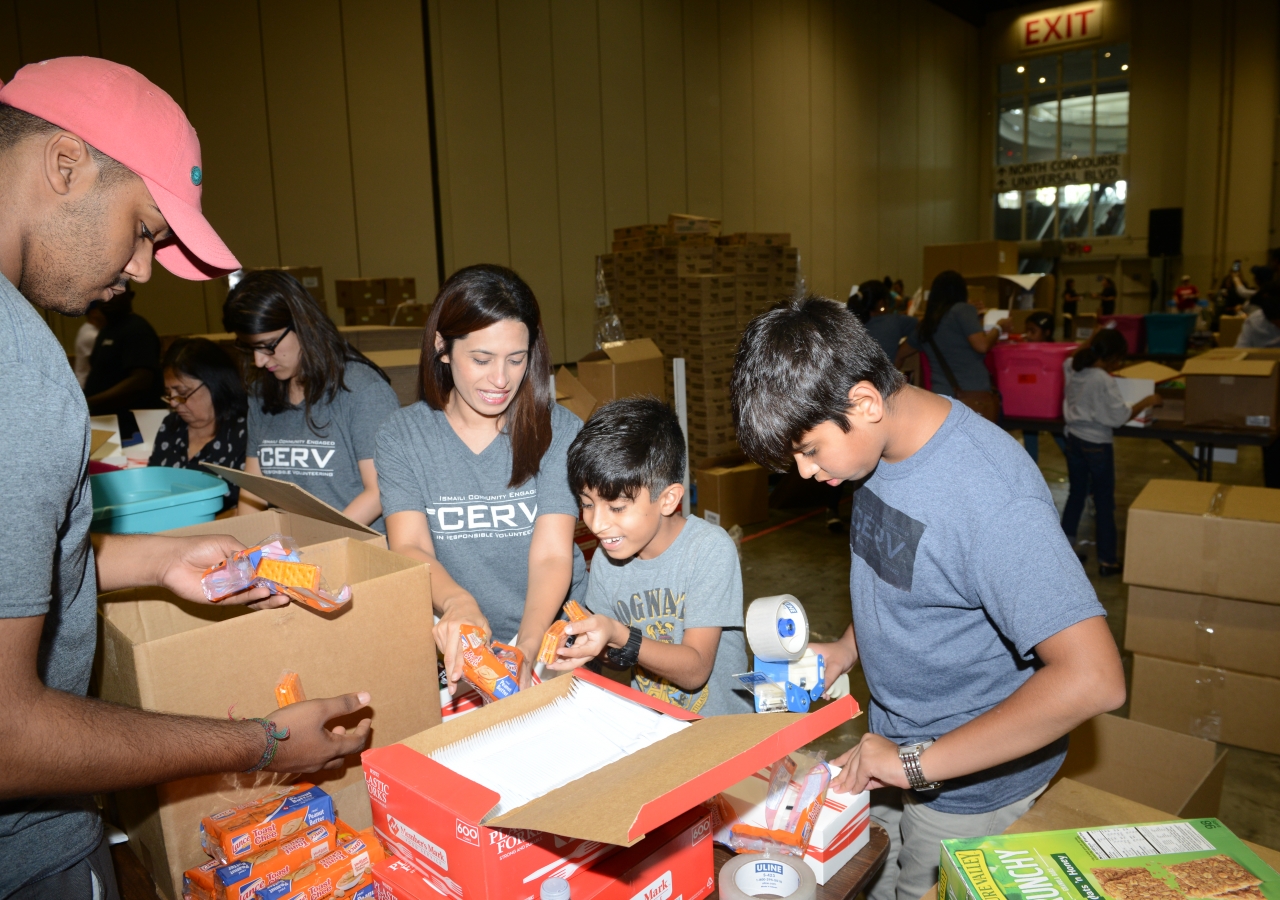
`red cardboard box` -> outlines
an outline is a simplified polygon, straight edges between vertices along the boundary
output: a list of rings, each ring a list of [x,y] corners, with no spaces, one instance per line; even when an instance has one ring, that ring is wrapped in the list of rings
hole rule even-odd
[[[619,846],[631,846],[710,797],[846,721],[859,711],[856,702],[848,696],[810,714],[736,715],[703,719],[580,668],[570,677],[553,679],[395,744],[365,752],[363,762],[377,834],[393,851],[453,898],[534,898],[541,880],[563,867],[595,865]],[[457,774],[425,754],[553,702],[570,690],[577,677],[662,713],[692,723],[691,727],[500,816],[491,814],[500,799],[498,794]],[[576,900],[588,868],[568,870]]]

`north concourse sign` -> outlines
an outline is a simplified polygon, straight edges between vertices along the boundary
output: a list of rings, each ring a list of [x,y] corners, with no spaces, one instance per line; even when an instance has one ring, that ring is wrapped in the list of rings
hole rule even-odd
[[[1014,190],[1026,190],[1072,184],[1090,184],[1107,183],[1128,179],[1128,154],[1101,154],[1094,156],[1052,160],[997,166],[994,171],[993,190],[998,193]]]

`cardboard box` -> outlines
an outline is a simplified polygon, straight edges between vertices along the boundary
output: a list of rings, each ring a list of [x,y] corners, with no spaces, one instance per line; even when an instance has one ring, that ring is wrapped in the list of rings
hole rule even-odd
[[[1280,679],[1266,677],[1135,654],[1130,695],[1130,717],[1135,720],[1206,739],[1272,753],[1280,753],[1280,717],[1274,714],[1280,707]]]
[[[320,302],[323,307],[325,298],[323,269],[319,266],[283,266],[271,267],[246,267],[241,271],[245,274],[261,271],[283,271],[295,277],[313,298]]]
[[[1150,588],[1134,585],[1129,588],[1124,647],[1132,652],[1206,666],[1227,668],[1246,673],[1280,679],[1280,605]]]
[[[343,308],[344,320],[346,326],[374,325],[379,326],[389,326],[392,309],[387,306],[370,306],[366,307]]]
[[[1219,318],[1219,330],[1217,334],[1217,343],[1220,348],[1234,348],[1242,331],[1247,315],[1241,315],[1233,316],[1225,315]]]
[[[693,469],[693,479],[697,486],[697,501],[694,513],[712,524],[728,529],[736,525],[746,525],[764,521],[768,518],[768,471],[739,455],[703,460]]]
[[[411,350],[396,350],[364,351],[366,356],[383,370],[391,380],[391,385],[402,407],[417,402],[420,388],[419,372],[421,349]]]
[[[1072,321],[1074,330],[1074,335],[1070,336],[1070,340],[1083,341],[1090,339],[1097,325],[1097,314],[1093,313],[1077,313],[1076,315],[1069,317]]]
[[[1218,814],[1228,751],[1209,741],[1113,715],[1103,714],[1085,722],[1071,733],[1067,757],[1056,777],[1066,778],[1131,799],[1179,817],[1188,818],[1214,816]]]
[[[1280,603],[1280,555],[1264,549],[1280,546],[1280,490],[1200,482],[1152,479],[1131,505],[1128,516],[1124,581],[1129,584],[1269,603]]]
[[[388,318],[395,316],[399,324],[389,325],[363,325],[347,326],[339,328],[340,333],[355,347],[367,355],[372,352],[403,350],[421,352],[423,333],[422,325],[404,321],[404,316],[397,314],[409,307],[401,307],[397,310],[388,310]]]
[[[581,846],[588,841],[627,847],[713,795],[851,718],[858,705],[848,696],[810,714],[730,715],[703,719],[580,668],[570,677],[556,678],[391,746],[368,751],[362,756],[378,835],[418,870],[447,883],[454,896],[519,898],[534,895],[524,878],[582,856]],[[516,809],[492,817],[499,795],[454,773],[425,754],[555,701],[571,689],[576,679],[582,679],[666,715],[694,723],[690,727]]]
[[[419,303],[415,301],[405,301],[394,307],[391,318],[391,326],[410,327],[420,331],[425,325],[431,313],[432,305]]]
[[[669,214],[667,226],[668,231],[673,234],[706,234],[714,237],[720,235],[721,229],[721,220],[687,214]]]
[[[437,675],[427,565],[348,538],[303,547],[303,560],[321,565],[328,582],[351,584],[353,599],[341,613],[327,617],[295,604],[266,611],[185,603],[156,587],[105,594],[101,606],[99,696],[109,701],[166,713],[223,718],[232,707],[238,717],[268,716],[276,707],[274,687],[282,669],[297,670],[310,697],[328,697],[365,689],[372,694],[373,742],[377,747],[422,731],[441,721],[438,704],[424,701],[424,685],[434,685]],[[117,794],[117,805],[132,848],[166,897],[177,900],[183,871],[202,862],[199,820],[262,793],[263,785],[255,775],[211,775]],[[360,828],[365,793],[358,765],[312,778],[332,796],[340,816]]]
[[[565,366],[561,366],[555,373],[555,384],[556,402],[564,406],[585,422],[599,405],[597,400]]]
[[[1202,425],[1263,430],[1273,430],[1277,427],[1280,405],[1280,354],[1263,350],[1241,350],[1229,355],[1210,353],[1188,359],[1182,371],[1186,386],[1184,421],[1186,425]]]
[[[641,338],[636,340],[607,343],[602,348],[587,355],[579,361],[577,379],[599,404],[623,397],[651,395],[661,398],[666,396],[664,356],[651,339]]]
[[[966,278],[1018,273],[1018,254],[1017,241],[993,241],[930,245],[924,247],[923,274],[924,289],[928,291],[935,277],[943,271],[951,270],[957,271]]]
[[[869,842],[870,808],[870,794],[865,791],[856,795],[829,793],[815,823],[804,861],[814,872],[819,884],[824,884]],[[740,822],[766,828],[764,813],[769,780],[769,768],[765,767],[720,794],[733,808]],[[731,823],[722,823],[716,834],[716,841],[728,846]],[[841,771],[839,767],[831,766],[833,778]],[[804,771],[797,769],[797,775],[803,777]],[[793,780],[797,790],[800,784]],[[797,763],[803,762],[796,756]]]
[[[376,278],[360,278],[356,279],[335,279],[335,292],[337,296],[337,305],[341,308],[354,308],[374,306],[385,306],[387,302],[384,279]]]
[[[388,304],[393,305],[416,299],[416,280],[412,277],[403,277],[399,278],[383,278],[384,288],[384,295]]]
[[[947,900],[999,900],[1015,896],[1043,900],[1078,897],[1087,900],[1134,900],[1138,898],[1180,898],[1209,896],[1216,888],[1258,886],[1256,896],[1274,897],[1280,890],[1280,876],[1214,817],[1193,820],[1091,829],[1008,834],[987,837],[948,839],[942,841],[938,896]],[[1198,866],[1196,861],[1226,856],[1235,864]]]
[[[717,244],[730,245],[740,245],[780,246],[784,247],[791,244],[791,233],[751,233],[739,232],[722,236],[717,239]]]

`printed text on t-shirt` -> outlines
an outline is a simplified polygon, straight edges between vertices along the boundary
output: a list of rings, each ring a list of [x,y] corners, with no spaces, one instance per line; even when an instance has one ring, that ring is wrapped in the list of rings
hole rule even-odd
[[[852,553],[866,563],[884,582],[900,590],[910,592],[912,586],[916,551],[925,530],[924,524],[888,505],[865,485],[855,491],[850,530]]]
[[[425,509],[430,525],[433,539],[450,541],[483,538],[506,538],[526,536],[532,533],[538,510],[536,491],[524,490],[496,494],[442,495],[437,498],[435,505]]]
[[[279,440],[264,440],[258,451],[258,459],[264,475],[271,477],[279,477],[283,475],[333,477],[331,463],[335,455],[335,442],[315,439]]]

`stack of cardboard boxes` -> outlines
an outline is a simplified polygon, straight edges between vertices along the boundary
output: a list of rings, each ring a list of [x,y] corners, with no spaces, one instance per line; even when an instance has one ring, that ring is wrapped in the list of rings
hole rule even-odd
[[[736,445],[729,402],[728,387],[738,341],[745,326],[752,318],[794,293],[798,277],[798,253],[785,234],[720,234],[719,220],[673,215],[666,224],[642,225],[616,229],[612,253],[601,258],[608,294],[628,338],[650,337],[667,359],[685,358],[691,459],[699,459],[733,453]],[[667,392],[673,393],[672,373],[667,367]]]
[[[1134,653],[1130,718],[1210,740],[1280,754],[1280,719],[1273,712],[1280,707],[1280,656],[1274,650],[1280,638],[1280,556],[1273,551],[1280,538],[1280,490],[1189,481],[1152,480],[1129,508],[1125,580],[1130,586],[1124,647]]]
[[[335,290],[338,305],[343,311],[345,325],[389,325],[423,327],[430,310],[430,305],[416,303],[416,280],[411,278],[379,278],[335,279]]]

